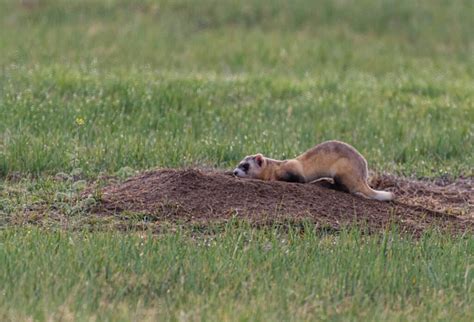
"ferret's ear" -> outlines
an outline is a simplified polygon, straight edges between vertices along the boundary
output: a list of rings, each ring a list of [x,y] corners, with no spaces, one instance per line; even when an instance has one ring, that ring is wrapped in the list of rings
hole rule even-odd
[[[259,153],[260,154],[256,154],[254,158],[258,166],[261,167],[263,165],[264,159],[263,155]]]

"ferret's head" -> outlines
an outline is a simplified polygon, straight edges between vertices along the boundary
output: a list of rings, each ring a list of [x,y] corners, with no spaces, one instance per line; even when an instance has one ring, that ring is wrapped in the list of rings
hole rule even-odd
[[[245,157],[234,170],[233,174],[238,177],[249,178],[253,178],[257,179],[261,176],[264,166],[265,168],[266,162],[265,157],[261,154],[258,154]]]

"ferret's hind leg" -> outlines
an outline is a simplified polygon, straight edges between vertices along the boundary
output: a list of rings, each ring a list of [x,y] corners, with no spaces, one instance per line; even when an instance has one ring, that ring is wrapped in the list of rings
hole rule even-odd
[[[363,178],[348,174],[340,175],[335,177],[337,183],[338,182],[345,186],[349,191],[350,193],[370,199],[380,200],[382,201],[386,201],[394,199],[394,195],[390,192],[382,191],[375,190],[369,187],[367,183],[366,178]]]

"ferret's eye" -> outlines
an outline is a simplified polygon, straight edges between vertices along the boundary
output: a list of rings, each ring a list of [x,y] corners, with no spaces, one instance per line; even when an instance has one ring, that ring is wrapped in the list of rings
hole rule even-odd
[[[248,171],[249,167],[249,164],[247,163],[243,164],[242,164],[238,167],[240,168],[244,171],[246,171],[244,172]]]

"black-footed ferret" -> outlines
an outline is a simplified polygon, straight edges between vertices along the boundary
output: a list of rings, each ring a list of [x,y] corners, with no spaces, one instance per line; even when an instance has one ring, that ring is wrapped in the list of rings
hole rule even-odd
[[[333,178],[335,182],[344,186],[352,193],[358,195],[371,199],[382,200],[392,200],[396,196],[391,192],[374,190],[370,188],[367,182],[368,175],[367,162],[363,156],[353,147],[348,144],[338,141],[332,141],[324,142],[307,151],[294,159],[284,160],[276,160],[264,157],[262,154],[258,154],[245,157],[233,171],[235,176],[245,178],[250,178],[271,181],[281,181],[307,183],[325,177]]]

